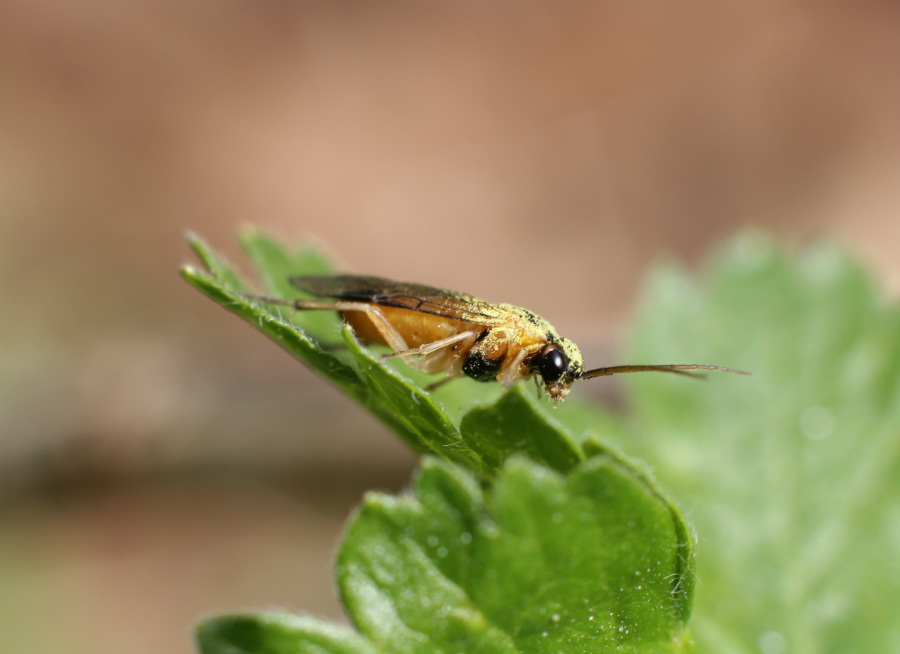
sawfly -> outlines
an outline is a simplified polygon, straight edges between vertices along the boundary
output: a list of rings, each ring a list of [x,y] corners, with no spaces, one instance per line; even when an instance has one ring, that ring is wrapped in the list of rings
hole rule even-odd
[[[394,351],[383,358],[400,357],[413,368],[426,373],[445,373],[448,379],[464,376],[480,381],[499,380],[506,388],[523,379],[538,378],[543,382],[548,400],[562,401],[576,381],[615,374],[652,371],[698,376],[697,371],[718,371],[746,375],[750,373],[719,366],[702,364],[622,365],[585,370],[582,355],[574,341],[559,336],[550,323],[529,310],[509,304],[494,304],[469,295],[413,283],[405,283],[372,276],[335,275],[331,276],[299,276],[288,278],[291,285],[306,294],[327,300],[294,300],[248,295],[249,299],[289,306],[297,310],[330,310],[340,312],[363,343],[387,345]]]

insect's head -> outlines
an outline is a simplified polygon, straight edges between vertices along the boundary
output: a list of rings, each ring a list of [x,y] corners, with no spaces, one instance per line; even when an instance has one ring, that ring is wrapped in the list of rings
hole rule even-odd
[[[571,386],[581,375],[583,371],[583,360],[580,352],[576,345],[570,339],[560,338],[553,342],[549,343],[540,350],[536,358],[535,365],[544,383],[548,399],[558,402],[564,400],[569,391]]]

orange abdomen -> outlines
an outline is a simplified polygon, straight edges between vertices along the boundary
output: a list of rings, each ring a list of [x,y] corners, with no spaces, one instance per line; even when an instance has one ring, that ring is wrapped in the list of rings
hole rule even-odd
[[[418,311],[388,307],[379,307],[384,315],[411,348],[435,342],[464,331],[482,332],[484,327],[476,323],[452,319]],[[353,328],[357,336],[366,343],[388,345],[381,333],[363,311],[344,312],[343,317]]]

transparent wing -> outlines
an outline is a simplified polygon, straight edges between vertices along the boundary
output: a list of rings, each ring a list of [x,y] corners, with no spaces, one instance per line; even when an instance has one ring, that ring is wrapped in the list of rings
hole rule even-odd
[[[507,312],[497,306],[465,294],[440,289],[420,284],[399,282],[371,276],[338,275],[334,276],[310,276],[292,277],[288,280],[294,287],[311,295],[349,301],[364,302],[389,307],[401,308],[463,321],[494,324],[502,321]]]

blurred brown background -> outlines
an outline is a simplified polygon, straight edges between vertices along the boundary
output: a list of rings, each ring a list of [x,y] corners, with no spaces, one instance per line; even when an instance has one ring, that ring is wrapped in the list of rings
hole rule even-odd
[[[248,222],[295,241],[311,236],[325,245],[351,270],[428,283],[532,307],[581,344],[591,362],[613,362],[618,338],[648,263],[665,255],[697,263],[713,245],[745,224],[764,225],[795,243],[823,234],[838,237],[868,262],[894,294],[900,287],[900,21],[899,3],[694,3],[466,4],[130,2],[7,0],[0,6],[0,627],[2,652],[189,652],[191,623],[204,612],[275,606],[335,618],[341,613],[330,584],[331,559],[343,522],[366,488],[402,489],[415,460],[378,424],[256,333],[182,283],[176,268],[190,257],[181,235],[190,227],[238,260],[233,231]],[[578,393],[603,395],[604,382]]]

